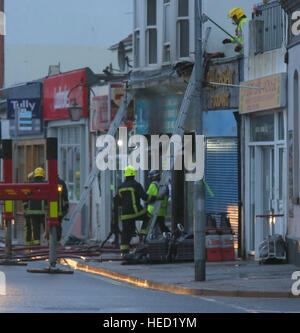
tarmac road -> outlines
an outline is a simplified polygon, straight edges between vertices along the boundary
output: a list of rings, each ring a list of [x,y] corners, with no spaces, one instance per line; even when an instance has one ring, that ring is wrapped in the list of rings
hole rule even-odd
[[[76,270],[73,275],[59,275],[37,274],[27,273],[26,267],[0,266],[0,272],[4,272],[6,283],[6,295],[0,295],[0,313],[127,313],[243,313],[268,312],[272,313],[287,312],[300,312],[300,299],[266,299],[244,298],[207,297],[183,295],[178,295],[162,291],[142,288],[100,276]]]

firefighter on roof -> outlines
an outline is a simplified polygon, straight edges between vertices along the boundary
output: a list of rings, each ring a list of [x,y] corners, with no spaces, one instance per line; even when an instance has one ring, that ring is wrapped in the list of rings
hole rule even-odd
[[[233,43],[237,44],[237,40],[239,43],[235,48],[235,52],[237,52],[241,54],[243,53],[242,48],[243,50],[243,26],[245,22],[249,21],[249,20],[246,16],[244,11],[240,8],[236,7],[232,9],[229,12],[227,17],[232,19],[232,23],[237,26],[236,31],[236,37],[235,39],[231,38],[227,38],[223,40],[223,44],[232,43]]]

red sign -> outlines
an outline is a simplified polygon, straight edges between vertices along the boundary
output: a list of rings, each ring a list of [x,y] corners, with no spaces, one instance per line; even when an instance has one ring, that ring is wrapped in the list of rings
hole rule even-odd
[[[91,107],[91,130],[94,131],[101,130],[105,130],[109,127],[108,116],[108,95],[103,95],[101,96],[97,96],[93,97]]]
[[[108,102],[109,98],[107,95],[96,96],[92,98],[91,109],[91,131],[101,130],[100,131],[108,130],[111,122],[114,118],[118,110],[122,103],[124,95],[124,90],[122,84],[111,84],[109,88],[110,103]],[[133,107],[133,101],[128,107],[126,124],[121,123],[123,126],[132,127],[132,121],[134,120]],[[110,114],[110,120],[109,117],[109,112]]]
[[[81,105],[83,108],[83,112],[82,117],[87,117],[87,98],[86,75],[86,70],[84,69],[65,73],[49,77],[45,79],[43,84],[44,106],[44,120],[48,120],[69,119],[68,108],[76,99],[77,104]],[[71,90],[71,92],[68,99],[68,95]]]

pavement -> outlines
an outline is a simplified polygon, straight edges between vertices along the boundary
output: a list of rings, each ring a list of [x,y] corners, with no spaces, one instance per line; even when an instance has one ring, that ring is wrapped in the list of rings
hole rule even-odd
[[[161,264],[150,264],[122,265],[120,261],[115,260],[107,261],[102,261],[98,259],[64,259],[62,263],[70,266],[76,270],[80,270],[114,279],[141,287],[148,288],[170,292],[178,294],[208,296],[243,297],[280,298],[287,297],[300,298],[300,296],[294,296],[292,292],[292,287],[295,282],[292,278],[292,274],[298,270],[300,279],[300,267],[290,264],[260,264],[256,261],[245,261],[239,260],[224,262],[206,262],[205,281],[195,281],[195,266],[193,262],[184,262]],[[297,288],[300,295],[300,287]]]
[[[92,257],[79,259],[69,258],[61,259],[59,266],[65,265],[75,270],[80,270],[114,279],[120,281],[132,284],[139,287],[150,288],[179,294],[207,296],[244,297],[279,298],[300,298],[300,267],[290,264],[261,264],[257,261],[251,260],[242,260],[215,262],[206,262],[205,281],[195,281],[195,266],[194,262],[182,262],[162,264],[148,264],[122,265],[120,259],[120,253],[104,253],[97,257]],[[291,279],[294,272],[299,272],[298,278],[299,283],[295,284],[296,280]],[[293,295],[292,290],[292,285],[297,290],[299,295]],[[41,262],[36,262],[34,266],[40,267]],[[0,242],[0,247],[5,245]]]

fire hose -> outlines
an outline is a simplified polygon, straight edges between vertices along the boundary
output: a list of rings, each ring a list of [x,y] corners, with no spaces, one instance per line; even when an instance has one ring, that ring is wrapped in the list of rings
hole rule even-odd
[[[84,259],[93,258],[97,257],[97,261],[119,261],[122,259],[119,257],[113,256],[120,253],[120,250],[112,248],[109,246],[105,247],[101,247],[97,245],[93,246],[83,245],[71,245],[67,246],[57,246],[57,258],[71,258]],[[49,251],[48,246],[36,246],[32,246],[20,247],[16,246],[12,248],[12,259],[19,261],[32,261],[47,260],[49,257]],[[4,248],[0,248],[0,259],[5,259],[6,257]],[[108,256],[111,254],[112,256]],[[105,255],[105,257],[102,256]]]

